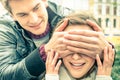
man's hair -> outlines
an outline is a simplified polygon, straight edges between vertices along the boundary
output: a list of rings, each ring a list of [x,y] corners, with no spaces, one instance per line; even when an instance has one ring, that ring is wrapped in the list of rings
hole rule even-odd
[[[1,0],[1,2],[3,6],[8,12],[12,14],[12,12],[11,8],[9,4],[10,1],[13,1],[11,0]]]

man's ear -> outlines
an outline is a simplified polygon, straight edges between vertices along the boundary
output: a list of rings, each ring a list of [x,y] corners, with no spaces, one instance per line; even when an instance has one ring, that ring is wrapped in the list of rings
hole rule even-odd
[[[48,0],[42,0],[44,3],[47,8],[48,6]]]

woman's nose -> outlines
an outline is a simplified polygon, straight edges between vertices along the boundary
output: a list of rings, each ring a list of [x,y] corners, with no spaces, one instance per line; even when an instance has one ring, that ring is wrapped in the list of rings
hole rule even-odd
[[[72,56],[72,58],[76,60],[81,58],[81,55],[78,53],[74,53]]]

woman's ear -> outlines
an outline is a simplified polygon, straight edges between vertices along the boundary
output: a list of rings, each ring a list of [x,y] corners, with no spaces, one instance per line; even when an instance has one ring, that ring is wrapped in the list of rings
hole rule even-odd
[[[41,0],[43,1],[45,6],[48,7],[48,0]]]

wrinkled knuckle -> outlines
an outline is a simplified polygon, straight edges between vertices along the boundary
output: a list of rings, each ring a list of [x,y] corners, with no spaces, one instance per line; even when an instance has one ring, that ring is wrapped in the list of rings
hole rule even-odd
[[[99,43],[99,42],[98,38],[93,38],[94,43],[98,45]]]
[[[90,55],[91,54],[96,55],[96,52],[91,51]]]
[[[98,38],[100,39],[101,38],[101,34],[98,34]]]
[[[114,60],[113,56],[112,58],[111,56],[110,61],[113,62]]]
[[[107,60],[106,58],[105,63],[109,64],[109,62],[111,62],[108,58]]]
[[[100,54],[101,50],[101,48],[97,47],[94,48],[94,49],[96,53],[96,54]]]
[[[54,64],[51,64],[51,68],[55,67],[54,66]]]
[[[61,41],[61,39],[56,40],[60,43]]]
[[[102,34],[99,32],[97,34],[98,39],[99,38],[100,38]]]

